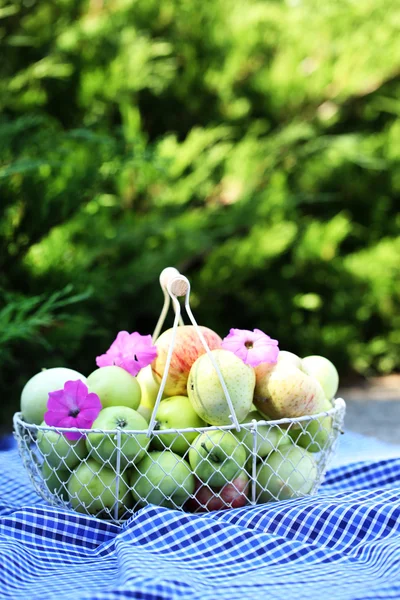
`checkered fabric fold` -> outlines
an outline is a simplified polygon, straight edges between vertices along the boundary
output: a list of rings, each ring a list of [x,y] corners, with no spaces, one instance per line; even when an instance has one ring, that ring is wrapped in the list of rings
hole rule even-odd
[[[33,490],[15,449],[0,452],[0,599],[72,599],[110,600],[125,598],[148,600],[174,599],[233,600],[328,598],[332,600],[371,600],[377,598],[400,598],[400,448],[397,456],[392,450],[390,458],[384,458],[381,450],[379,460],[359,460],[354,463],[344,461],[331,469],[317,495],[309,497],[198,515],[152,506],[141,509],[121,528],[98,519],[46,506]]]

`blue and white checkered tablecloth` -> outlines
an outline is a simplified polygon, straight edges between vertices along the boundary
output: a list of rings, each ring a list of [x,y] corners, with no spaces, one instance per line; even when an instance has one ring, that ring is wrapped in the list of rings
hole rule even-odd
[[[130,598],[145,600],[199,599],[203,600],[314,599],[347,600],[400,599],[400,447],[386,445],[348,432],[342,439],[339,452],[317,496],[246,508],[196,515],[150,506],[139,511],[121,528],[98,520],[48,506],[34,493],[14,447],[0,453],[0,599],[37,599],[112,600]]]

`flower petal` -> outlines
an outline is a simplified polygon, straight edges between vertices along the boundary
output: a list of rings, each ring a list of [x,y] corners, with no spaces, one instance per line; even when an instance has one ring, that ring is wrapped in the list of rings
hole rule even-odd
[[[140,368],[144,368],[153,362],[153,361],[157,356],[157,350],[149,349],[148,349],[136,353],[138,361]]]
[[[120,331],[108,350],[105,354],[96,357],[96,363],[98,367],[110,366],[115,365],[124,369],[132,375],[136,376],[140,370],[151,363],[157,355],[157,348],[152,344],[152,340],[150,335],[143,336],[137,332],[130,334],[125,331]]]
[[[93,392],[89,393],[86,385],[81,380],[71,381],[65,382],[64,389],[59,391],[49,394],[48,409],[44,416],[45,423],[50,426],[70,428],[75,427],[85,429],[89,429],[102,408],[100,398]],[[83,435],[78,432],[64,432],[65,437],[70,440],[77,440]],[[79,413],[75,416],[71,415],[71,411],[76,411]]]
[[[65,397],[63,389],[51,392],[50,391],[48,395],[47,408],[50,410],[68,411],[69,407],[68,405],[68,401]]]
[[[100,411],[96,408],[85,408],[84,410],[80,411],[79,415],[77,415],[76,419],[80,421],[82,420],[86,421],[90,421],[90,423],[89,427],[90,427],[97,417]]]
[[[129,358],[125,358],[121,359],[118,363],[118,366],[122,368],[132,375],[132,376],[136,376],[140,370],[141,367],[137,361],[130,357]]]
[[[98,367],[100,367],[113,366],[115,363],[113,357],[109,354],[106,353],[97,357],[96,358],[96,363]]]
[[[81,426],[77,423],[77,419],[74,417],[68,416],[63,419],[61,419],[57,425],[57,427],[70,428],[75,427],[79,427]],[[75,432],[70,431],[61,433],[68,439],[72,441],[77,440],[83,436],[83,434],[79,432]]]
[[[264,362],[268,362],[266,354],[264,349],[263,348],[259,349],[253,348],[252,350],[248,352],[248,354],[247,358],[245,362],[249,365],[253,367],[254,367]]]
[[[60,419],[57,425],[57,427],[63,427],[68,428],[73,427],[77,427],[76,420],[76,418],[71,416],[67,416],[61,419]]]
[[[230,338],[231,339],[225,338],[222,342],[221,347],[226,350],[229,350],[234,353],[239,352],[244,348],[245,350],[245,342],[240,339],[234,337]]]
[[[79,439],[85,435],[79,432],[67,431],[69,432],[63,432],[63,435],[68,439],[71,441],[74,441]]]
[[[92,409],[100,411],[102,409],[102,405],[99,397],[96,393],[92,392],[89,392],[86,397],[82,399],[80,399],[79,404],[80,411],[82,411],[88,409]]]
[[[131,337],[129,333],[126,331],[120,331],[117,335],[116,339],[110,347],[109,350],[110,351],[114,353],[118,352],[119,353],[124,354],[126,349],[130,344]]]
[[[56,427],[59,423],[61,419],[65,416],[65,413],[60,414],[59,412],[52,411],[48,410],[44,415],[44,420],[47,426]]]
[[[230,331],[229,336],[234,337],[240,339],[244,341],[252,340],[256,337],[253,331],[247,330],[235,329],[231,328]]]
[[[254,329],[254,331],[235,329],[231,329],[228,335],[223,339],[221,347],[232,352],[250,366],[254,367],[262,363],[276,364],[279,352],[278,341],[270,338],[267,334],[258,329]]]
[[[61,419],[59,414],[48,411],[44,416],[45,423],[50,426],[55,427],[65,428],[76,427],[76,422],[75,418],[67,416],[62,418]],[[65,437],[70,440],[76,440],[83,436],[78,432],[62,432]]]
[[[70,407],[73,408],[79,406],[80,400],[86,398],[88,393],[88,389],[86,385],[80,380],[68,381],[64,384],[64,395],[68,402]]]
[[[79,415],[76,420],[77,420],[77,425],[75,425],[81,429],[90,429],[92,426],[95,419],[96,418],[89,418],[87,419],[80,416],[82,415]]]

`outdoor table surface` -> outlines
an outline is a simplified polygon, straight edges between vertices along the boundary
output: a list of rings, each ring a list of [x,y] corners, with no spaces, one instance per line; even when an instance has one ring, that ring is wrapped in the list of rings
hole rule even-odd
[[[400,598],[400,447],[347,431],[341,438],[337,452],[323,484],[316,495],[297,499],[204,514],[193,514],[152,506],[141,509],[121,527],[46,504],[34,491],[24,470],[15,447],[7,448],[5,442],[0,453],[0,599],[111,599],[136,598],[144,600],[200,599],[205,600],[309,599],[320,598],[347,600]]]

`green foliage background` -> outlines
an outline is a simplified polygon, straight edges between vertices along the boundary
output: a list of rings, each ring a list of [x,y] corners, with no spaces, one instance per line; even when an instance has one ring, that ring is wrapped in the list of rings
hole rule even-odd
[[[302,354],[324,353],[336,363],[342,373],[387,373],[400,368],[400,215],[400,45],[398,41],[400,6],[397,0],[337,0],[325,3],[318,0],[204,0],[200,3],[181,0],[34,0],[18,1],[0,0],[0,363],[1,411],[6,424],[18,404],[23,383],[42,367],[66,365],[88,374],[95,368],[94,356],[105,351],[120,329],[151,334],[163,302],[157,279],[164,266],[175,265],[192,280],[192,305],[199,321],[225,336],[231,327],[260,328],[279,340],[281,348]]]

